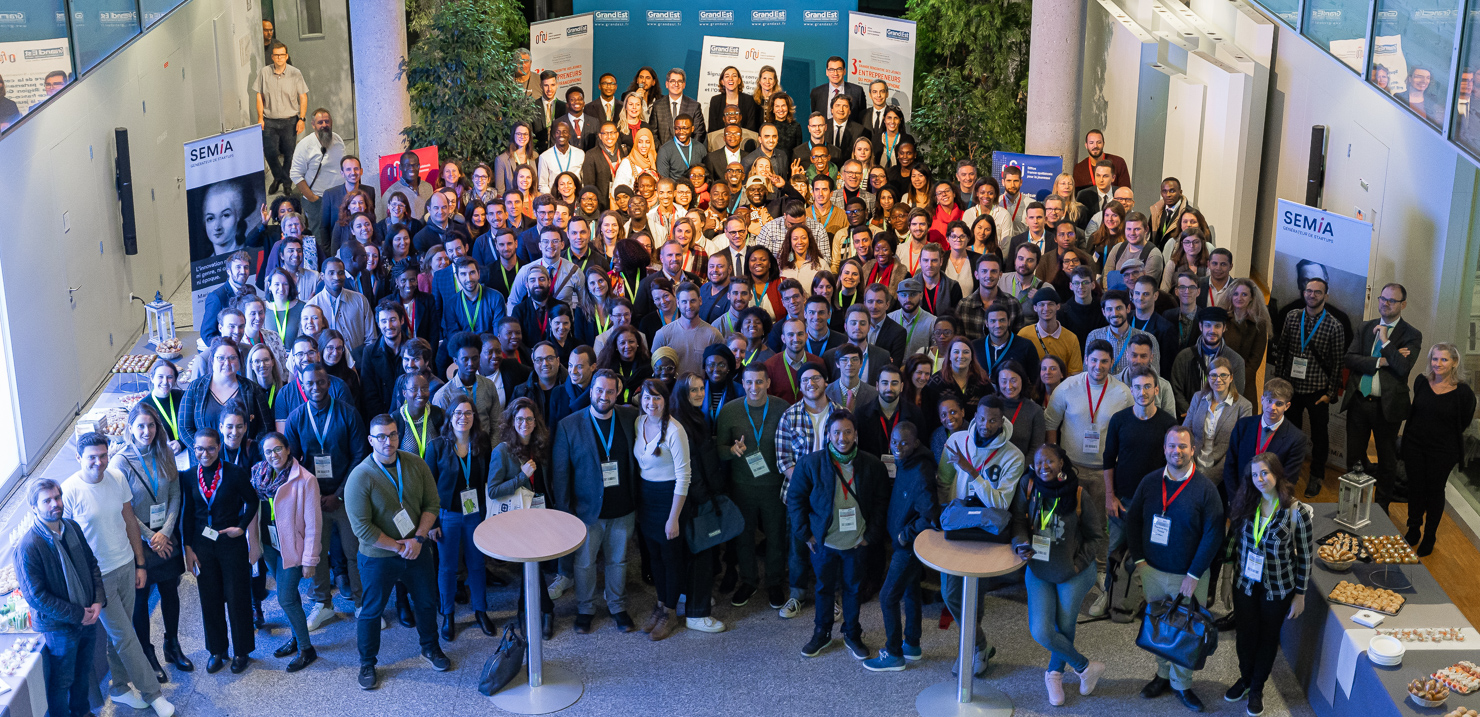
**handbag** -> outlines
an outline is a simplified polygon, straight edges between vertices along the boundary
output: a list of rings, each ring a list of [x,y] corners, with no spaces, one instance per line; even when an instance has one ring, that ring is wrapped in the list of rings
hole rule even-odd
[[[512,494],[500,499],[494,498],[490,500],[489,515],[496,515],[516,510],[546,507],[545,497],[527,488],[520,487]]]
[[[737,506],[725,495],[716,495],[713,499],[699,506],[684,530],[685,536],[690,552],[696,554],[726,542],[740,535],[744,526],[744,519]]]
[[[511,622],[506,628],[499,644],[495,651],[486,661],[483,667],[478,688],[480,693],[486,696],[491,696],[501,690],[519,673],[524,664],[527,643],[523,636],[515,629],[515,625]]]
[[[946,540],[953,540],[1004,543],[1010,542],[1012,537],[1010,528],[1011,514],[1005,509],[985,506],[977,497],[971,497],[953,500],[942,510],[940,524]]]
[[[1202,670],[1208,657],[1216,651],[1219,630],[1214,626],[1214,618],[1206,608],[1199,606],[1196,599],[1179,594],[1173,598],[1167,598],[1147,606],[1136,643],[1138,647],[1180,666],[1194,670]],[[1184,604],[1184,598],[1190,603]]]

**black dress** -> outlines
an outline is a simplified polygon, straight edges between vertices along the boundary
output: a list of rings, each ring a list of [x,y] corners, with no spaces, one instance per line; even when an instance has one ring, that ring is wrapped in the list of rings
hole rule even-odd
[[[1420,375],[1415,380],[1412,398],[1412,409],[1404,431],[1401,451],[1408,481],[1409,505],[1408,529],[1410,536],[1424,526],[1424,542],[1431,546],[1445,506],[1445,488],[1448,477],[1462,455],[1462,436],[1475,414],[1476,398],[1471,388],[1464,382],[1448,393],[1436,394],[1432,389],[1426,376]]]

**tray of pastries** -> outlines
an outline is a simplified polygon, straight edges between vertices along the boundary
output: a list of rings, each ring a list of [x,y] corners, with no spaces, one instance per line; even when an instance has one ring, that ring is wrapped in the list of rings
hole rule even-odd
[[[183,345],[179,338],[169,338],[161,341],[156,348],[157,355],[165,359],[180,359]]]
[[[1480,717],[1480,712],[1472,708],[1458,707],[1447,713],[1442,717]]]
[[[158,359],[157,354],[131,354],[120,357],[111,372],[117,374],[134,373],[146,373]]]
[[[1432,679],[1442,683],[1450,689],[1461,694],[1471,694],[1480,688],[1480,667],[1470,661],[1462,661],[1431,674]]]
[[[1395,592],[1379,588],[1372,588],[1342,580],[1335,587],[1327,597],[1330,602],[1369,610],[1388,615],[1396,615],[1406,600]]]
[[[1342,562],[1333,558],[1326,558],[1327,554],[1334,556],[1348,554],[1358,560],[1370,563],[1372,559],[1360,536],[1341,530],[1337,530],[1317,540],[1318,550],[1318,557],[1331,562]]]
[[[1371,557],[1372,562],[1378,564],[1419,564],[1419,558],[1413,550],[1400,535],[1364,537],[1364,546]]]

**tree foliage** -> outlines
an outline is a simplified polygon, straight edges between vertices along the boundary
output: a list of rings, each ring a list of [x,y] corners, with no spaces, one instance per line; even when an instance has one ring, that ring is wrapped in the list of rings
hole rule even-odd
[[[956,160],[971,159],[981,164],[990,162],[991,151],[1022,151],[1026,121],[1026,101],[1031,3],[1026,0],[908,0],[906,17],[918,23],[916,95],[910,124],[912,133],[921,145],[921,159],[936,173],[952,170]]]
[[[406,70],[414,123],[401,132],[412,148],[436,144],[443,159],[489,161],[507,148],[512,124],[534,118],[535,103],[513,79],[518,68],[517,41],[511,36],[512,28],[524,28],[523,18],[510,0],[426,0],[414,13],[410,25],[418,40],[410,49]]]

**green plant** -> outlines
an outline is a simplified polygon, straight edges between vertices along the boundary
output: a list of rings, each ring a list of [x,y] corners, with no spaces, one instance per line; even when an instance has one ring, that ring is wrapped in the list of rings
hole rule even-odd
[[[1022,151],[1026,122],[1026,99],[1031,3],[1024,0],[909,0],[905,17],[918,23],[916,95],[909,127],[921,146],[921,159],[935,173],[952,171],[957,160],[972,159],[980,165],[989,164],[992,150]]]
[[[535,115],[535,103],[513,79],[518,66],[517,44],[510,36],[509,26],[523,24],[518,9],[507,0],[429,0],[413,15],[411,28],[418,37],[405,67],[415,123],[401,131],[411,147],[438,145],[440,158],[488,162],[507,148],[512,125],[517,121],[530,121]]]

